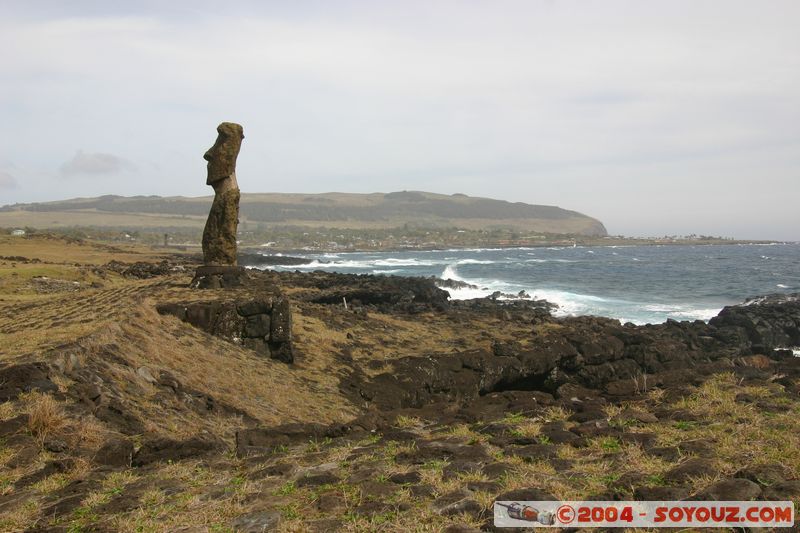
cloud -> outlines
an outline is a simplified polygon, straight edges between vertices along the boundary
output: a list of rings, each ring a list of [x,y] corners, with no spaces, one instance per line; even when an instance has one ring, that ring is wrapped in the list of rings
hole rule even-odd
[[[118,174],[122,172],[135,171],[136,167],[133,163],[116,155],[103,153],[86,153],[79,149],[73,158],[61,165],[60,170],[61,174],[68,177],[84,175],[94,176]]]
[[[14,176],[4,171],[0,171],[0,190],[5,189],[16,189],[18,186],[18,182]]]
[[[0,144],[28,173],[9,168],[25,186],[5,195],[20,202],[96,194],[96,182],[64,177],[104,176],[107,194],[207,194],[202,154],[215,139],[214,126],[225,119],[244,124],[246,139],[239,161],[240,185],[248,191],[318,192],[332,189],[356,192],[429,189],[557,205],[599,217],[615,233],[651,233],[726,233],[734,220],[771,225],[770,238],[788,226],[778,213],[795,213],[800,154],[800,55],[787,53],[800,47],[796,24],[800,2],[787,0],[764,3],[677,0],[647,4],[630,0],[590,2],[508,0],[500,10],[490,3],[408,0],[402,4],[366,1],[273,3],[174,0],[167,9],[151,0],[138,3],[78,2],[66,9],[58,0],[45,0],[6,7],[0,1],[0,48],[17,52],[0,56],[0,106],[9,117],[0,128]],[[79,147],[101,146],[108,154],[80,153],[62,166],[64,155]],[[752,203],[755,190],[782,191],[767,202]],[[132,163],[111,154],[124,154],[139,165],[136,180],[125,179]],[[674,213],[689,198],[699,202],[679,218]]]

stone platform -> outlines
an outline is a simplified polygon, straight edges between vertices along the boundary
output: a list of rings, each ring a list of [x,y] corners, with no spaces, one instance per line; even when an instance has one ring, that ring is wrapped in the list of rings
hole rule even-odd
[[[162,303],[157,305],[157,311],[163,315],[172,315],[212,335],[288,364],[293,362],[291,306],[288,299],[280,293],[272,294],[260,293],[245,298],[234,296],[226,296],[219,300]]]
[[[249,278],[245,267],[232,265],[205,265],[197,268],[195,275],[191,283],[191,288],[206,289],[212,289],[241,287]]]

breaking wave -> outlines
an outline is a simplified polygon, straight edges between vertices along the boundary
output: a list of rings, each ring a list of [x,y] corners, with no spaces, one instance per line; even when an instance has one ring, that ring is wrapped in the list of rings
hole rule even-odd
[[[737,304],[754,295],[795,291],[800,285],[796,264],[800,261],[800,245],[770,248],[769,270],[764,268],[764,249],[753,246],[619,246],[595,248],[572,247],[488,248],[357,253],[340,251],[316,255],[303,251],[308,264],[265,267],[277,270],[321,270],[348,273],[435,277],[465,282],[476,288],[446,288],[454,299],[485,297],[498,291],[513,297],[523,290],[533,298],[545,299],[559,306],[558,315],[601,315],[639,324],[663,322],[668,319],[683,320],[708,320],[726,305]]]

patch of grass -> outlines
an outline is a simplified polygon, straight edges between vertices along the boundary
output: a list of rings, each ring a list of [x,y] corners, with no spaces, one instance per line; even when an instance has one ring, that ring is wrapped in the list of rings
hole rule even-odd
[[[399,451],[401,444],[396,441],[387,441],[383,447],[383,457],[388,460],[394,460],[395,456],[399,453]]]
[[[464,424],[456,424],[447,429],[447,434],[457,437],[471,438],[475,438],[477,435],[468,425]]]
[[[58,388],[59,392],[66,393],[70,385],[75,382],[69,378],[65,376],[59,375],[58,374],[50,377],[50,379]]]
[[[34,490],[35,490],[41,494],[48,494],[64,487],[71,481],[71,477],[65,473],[57,473],[47,477],[33,485]]]
[[[420,418],[412,416],[400,415],[395,419],[395,426],[400,428],[407,429],[413,428],[421,425],[422,421]]]
[[[111,500],[113,494],[110,492],[97,491],[90,494],[82,501],[83,505],[87,508],[93,508],[99,505],[107,503]]]
[[[544,323],[538,324],[533,327],[533,331],[536,336],[542,336],[556,332],[564,328],[564,325],[553,322],[546,322]]]
[[[82,524],[75,522],[68,524],[67,529],[66,528],[67,533],[83,533],[85,530]]]
[[[521,413],[508,413],[501,421],[507,424],[518,424],[526,420],[527,417]]]
[[[523,423],[518,424],[516,428],[511,429],[508,433],[513,436],[518,437],[528,437],[533,438],[539,435],[542,423],[532,419],[526,419]]]
[[[385,524],[391,522],[397,518],[397,513],[393,511],[389,511],[387,512],[373,515],[370,521],[373,524],[378,525]]]
[[[247,485],[247,480],[243,475],[238,475],[231,478],[228,483],[227,491],[238,494],[245,492]]]
[[[325,446],[329,446],[333,441],[330,437],[326,437],[322,440],[315,440],[317,439],[310,440],[307,446],[307,451],[312,452],[318,452],[322,450]]]
[[[615,437],[607,437],[600,439],[599,443],[600,449],[607,453],[619,453],[622,449],[620,441]]]
[[[124,486],[138,479],[139,478],[138,474],[130,470],[118,472],[113,472],[106,477],[102,482],[102,487],[107,492],[116,492],[121,491]]]
[[[603,484],[607,486],[611,485],[615,482],[621,478],[621,474],[617,473],[610,473],[599,477],[598,480]]]
[[[300,506],[296,503],[292,503],[279,507],[281,512],[284,519],[289,520],[293,520],[297,519],[301,517]]]
[[[0,420],[6,420],[11,418],[17,414],[17,408],[14,401],[7,401],[0,404]]]
[[[11,476],[5,475],[0,475],[0,495],[5,495],[10,493],[13,489],[14,484],[14,480]]]
[[[417,448],[416,442],[413,441],[405,443],[400,443],[392,442],[392,450],[394,454],[390,456],[386,454],[386,449],[384,449],[384,452],[381,457],[391,462],[395,462],[396,456],[402,453],[407,454],[412,454],[416,452]]]
[[[613,418],[609,420],[609,426],[620,429],[625,429],[636,425],[639,423],[634,419],[625,419]]]
[[[75,519],[79,520],[96,521],[98,518],[98,514],[94,513],[91,507],[83,505],[79,507],[74,510],[72,514]]]
[[[430,460],[421,465],[421,468],[426,470],[441,471],[449,462],[445,460]]]
[[[355,507],[361,503],[362,499],[362,495],[360,489],[356,486],[345,483],[341,483],[336,486],[336,490],[341,493],[348,509]]]
[[[144,507],[149,508],[159,506],[163,504],[166,498],[162,490],[155,488],[151,488],[144,492],[141,497],[140,501]]]
[[[41,448],[49,437],[57,434],[60,430],[66,426],[68,420],[62,406],[50,395],[44,394],[37,392],[26,394],[24,401],[28,406],[28,429],[37,440]]]
[[[32,500],[18,506],[5,509],[0,516],[0,530],[5,531],[22,531],[30,527],[34,522],[35,517],[37,516],[40,510],[38,503]]]
[[[281,496],[286,496],[294,494],[297,490],[295,483],[293,481],[289,481],[274,491],[272,495]]]
[[[657,388],[653,388],[655,389],[650,389],[647,393],[648,398],[651,402],[655,404],[659,404],[663,403],[663,399],[666,393],[665,389]]]
[[[566,421],[573,413],[569,410],[559,406],[553,406],[545,409],[540,417],[547,422],[562,421]]]

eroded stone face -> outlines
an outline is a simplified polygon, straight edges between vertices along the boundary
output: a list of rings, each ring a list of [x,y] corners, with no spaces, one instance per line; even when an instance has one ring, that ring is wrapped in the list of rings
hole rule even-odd
[[[207,170],[207,185],[214,186],[217,182],[229,178],[235,174],[236,164],[242,141],[244,137],[242,126],[238,124],[229,122],[223,122],[217,128],[218,136],[214,144],[204,155],[204,159],[208,161]]]

